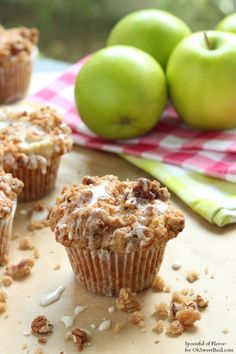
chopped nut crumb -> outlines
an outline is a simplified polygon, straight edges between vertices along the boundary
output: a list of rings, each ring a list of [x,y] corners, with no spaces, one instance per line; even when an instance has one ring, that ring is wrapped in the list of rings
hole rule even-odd
[[[140,311],[136,311],[132,313],[128,316],[128,320],[131,324],[141,326],[141,328],[144,324],[144,319],[145,319],[144,315],[139,312]]]
[[[47,340],[45,336],[40,336],[38,339],[38,343],[43,344],[44,344],[48,341]]]
[[[183,309],[177,312],[175,317],[184,327],[187,326],[192,326],[194,322],[201,319],[201,315],[198,309],[194,309],[186,308],[187,309]]]
[[[31,273],[31,269],[34,265],[34,260],[32,259],[24,259],[15,265],[10,265],[5,268],[5,273],[10,276],[14,279],[20,279],[30,274]]]
[[[115,322],[112,328],[112,332],[115,334],[119,333],[124,327],[124,324],[118,323],[120,322]]]
[[[192,283],[199,279],[200,278],[200,274],[198,272],[194,271],[189,271],[186,277],[186,278],[188,282]]]
[[[55,270],[59,270],[61,267],[61,265],[59,264],[55,264],[53,268]]]
[[[25,237],[20,241],[19,245],[19,249],[22,250],[32,250],[34,249],[34,245],[30,239],[29,237]]]
[[[45,316],[38,316],[32,321],[31,326],[32,332],[39,334],[48,334],[52,332],[53,330],[53,325],[49,323],[49,322]]]
[[[0,303],[0,314],[6,311],[7,308],[5,303],[1,302]]]
[[[0,290],[0,302],[5,303],[7,298],[7,296],[6,292],[5,292],[2,290]]]
[[[5,275],[1,277],[0,282],[6,287],[8,287],[12,285],[13,281],[12,277],[10,276]]]
[[[166,285],[164,280],[161,276],[157,275],[156,278],[155,278],[152,286],[154,291],[161,291],[168,292],[170,291],[170,287]]]
[[[28,230],[31,231],[39,230],[49,226],[49,220],[44,220],[42,221],[31,221],[29,225],[28,226]]]
[[[166,333],[171,334],[169,335],[177,336],[182,334],[184,330],[184,328],[182,324],[177,320],[176,320],[172,322],[171,322],[167,328]]]
[[[38,259],[40,256],[40,254],[37,248],[35,247],[33,251],[33,255],[35,259]]]
[[[88,341],[88,337],[86,332],[84,330],[77,328],[73,330],[72,330],[71,334],[72,332],[73,339],[77,347],[78,352],[81,352],[83,350],[84,344]]]
[[[162,333],[164,330],[164,322],[161,320],[159,320],[156,324],[154,328],[153,327],[153,332],[157,333],[158,334]]]
[[[197,295],[195,300],[199,308],[203,308],[208,306],[209,301],[201,296],[202,295]]]
[[[116,301],[116,305],[117,309],[122,310],[128,312],[133,312],[137,311],[141,309],[141,302],[138,297],[136,293],[131,291],[129,288],[122,288],[120,291],[118,299]]]
[[[169,311],[169,309],[167,303],[163,302],[160,303],[155,306],[155,310],[154,314],[155,316],[164,318],[168,317]]]

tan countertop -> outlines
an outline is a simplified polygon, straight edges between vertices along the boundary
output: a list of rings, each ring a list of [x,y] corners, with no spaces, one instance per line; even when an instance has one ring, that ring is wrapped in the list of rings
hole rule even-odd
[[[145,331],[140,332],[140,328],[127,324],[127,314],[117,311],[109,313],[108,308],[115,304],[115,299],[97,296],[89,293],[84,290],[76,283],[64,248],[54,240],[54,236],[48,227],[33,233],[26,230],[29,222],[26,216],[20,214],[20,210],[30,208],[30,204],[19,205],[17,210],[14,230],[20,234],[19,238],[11,241],[10,262],[15,263],[24,258],[32,255],[32,251],[22,251],[18,249],[20,239],[29,234],[40,253],[40,258],[36,262],[31,275],[22,281],[15,281],[11,287],[7,288],[8,296],[7,305],[9,310],[0,316],[0,354],[19,354],[27,353],[34,354],[38,345],[36,336],[24,336],[24,332],[29,330],[32,320],[39,315],[45,315],[54,325],[54,333],[48,336],[48,343],[40,346],[45,354],[68,354],[77,353],[76,348],[72,342],[65,342],[64,337],[67,330],[58,321],[64,315],[71,315],[75,307],[79,305],[88,305],[87,309],[76,317],[75,325],[81,328],[89,328],[92,323],[99,324],[104,318],[111,319],[112,323],[118,321],[127,325],[119,334],[114,335],[111,330],[100,332],[96,329],[91,331],[91,346],[84,349],[84,353],[123,354],[152,354],[156,353],[167,354],[182,354],[186,352],[187,342],[192,343],[189,347],[191,353],[199,352],[203,349],[233,349],[236,353],[236,304],[235,300],[236,288],[236,238],[235,225],[221,229],[211,225],[195,214],[179,200],[173,196],[171,201],[184,212],[186,219],[186,228],[178,237],[168,243],[163,263],[160,272],[172,291],[188,287],[192,288],[209,298],[209,307],[202,312],[202,320],[178,338],[172,338],[165,334],[157,335],[151,331],[156,321],[152,314],[156,303],[169,300],[171,295],[167,293],[156,293],[151,290],[145,291],[139,295],[144,303],[143,312],[146,316]],[[49,197],[45,198],[45,204],[54,201],[62,186],[80,182],[82,177],[87,174],[94,175],[115,174],[122,179],[135,179],[141,176],[149,176],[116,155],[75,147],[73,152],[63,157],[55,190]],[[59,301],[46,307],[40,306],[40,300],[44,294],[49,292],[63,284],[66,288]],[[189,284],[185,279],[186,273],[192,269],[200,273],[200,279],[193,284]],[[174,261],[179,261],[182,265],[180,270],[174,271],[171,266]],[[54,270],[55,263],[61,265],[60,270]],[[207,266],[209,271],[207,276],[204,271]],[[204,345],[196,344],[200,341],[205,341]],[[209,345],[208,341],[217,342]],[[225,330],[229,332],[225,334],[221,332]],[[22,349],[25,344],[28,348]],[[221,345],[216,343],[226,343]]]

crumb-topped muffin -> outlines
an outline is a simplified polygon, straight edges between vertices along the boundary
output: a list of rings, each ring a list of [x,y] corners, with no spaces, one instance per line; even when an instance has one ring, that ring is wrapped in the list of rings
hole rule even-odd
[[[6,172],[10,172],[24,183],[24,188],[19,197],[21,201],[29,201],[39,199],[50,192],[54,186],[61,155],[71,150],[72,148],[71,130],[63,121],[62,117],[52,108],[46,106],[26,105],[28,106],[5,109],[0,111],[0,164]]]
[[[156,181],[140,178],[136,182],[126,181],[119,181],[117,177],[110,175],[102,177],[84,177],[82,184],[64,188],[61,195],[57,199],[56,203],[50,215],[50,222],[51,228],[55,233],[56,240],[65,246],[73,269],[80,284],[87,289],[95,293],[111,296],[118,295],[120,288],[129,288],[133,291],[140,291],[151,286],[155,273],[160,267],[163,257],[165,247],[168,240],[176,236],[184,227],[184,218],[182,213],[169,204],[169,192]]]
[[[8,103],[20,99],[25,96],[29,86],[32,70],[33,63],[37,53],[38,34],[38,30],[34,28],[30,29],[25,27],[6,29],[4,27],[0,27],[0,103]]]
[[[23,187],[23,183],[19,180],[17,178],[13,178],[12,175],[1,170],[0,171],[0,265],[3,265],[7,263],[8,256],[8,252],[9,240],[11,236],[12,229],[12,225],[17,204],[17,196],[21,191]]]

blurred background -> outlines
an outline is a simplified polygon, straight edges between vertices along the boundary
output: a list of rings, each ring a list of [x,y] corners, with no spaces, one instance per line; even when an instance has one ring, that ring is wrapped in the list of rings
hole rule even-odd
[[[0,0],[0,21],[1,25],[8,27],[24,25],[37,27],[40,31],[40,50],[45,56],[70,62],[74,62],[84,55],[105,46],[107,36],[112,27],[120,18],[129,13],[136,10],[146,8],[157,8],[166,10],[178,16],[185,21],[191,27],[193,31],[213,28],[224,16],[236,11],[236,0],[124,0]]]

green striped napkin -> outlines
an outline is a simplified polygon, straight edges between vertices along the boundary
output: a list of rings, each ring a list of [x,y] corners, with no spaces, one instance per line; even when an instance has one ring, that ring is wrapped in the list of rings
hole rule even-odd
[[[236,222],[236,184],[213,178],[184,169],[176,166],[126,155],[122,155],[122,157],[153,176],[164,184],[191,208],[211,223],[220,226],[222,226]]]

